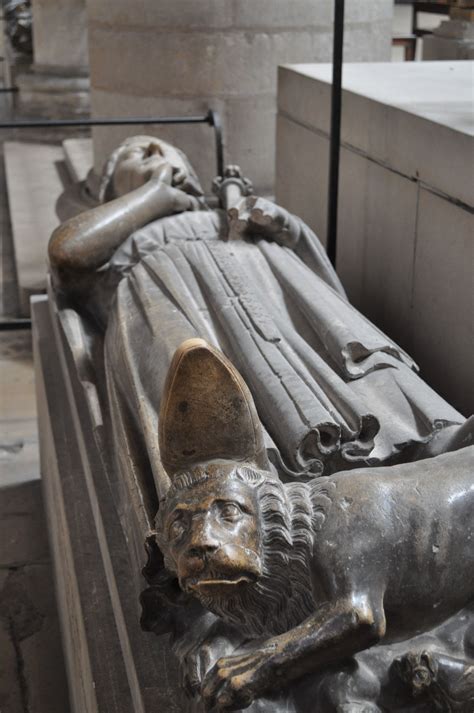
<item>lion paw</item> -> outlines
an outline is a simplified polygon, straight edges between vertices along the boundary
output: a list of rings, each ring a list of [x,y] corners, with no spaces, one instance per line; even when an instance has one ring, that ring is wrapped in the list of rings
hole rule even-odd
[[[256,651],[251,653],[221,658],[209,672],[205,678],[201,690],[202,698],[207,710],[214,710],[222,712],[244,709],[251,705],[254,699],[260,697],[268,688],[271,684],[270,676],[271,662],[270,654],[264,651]]]

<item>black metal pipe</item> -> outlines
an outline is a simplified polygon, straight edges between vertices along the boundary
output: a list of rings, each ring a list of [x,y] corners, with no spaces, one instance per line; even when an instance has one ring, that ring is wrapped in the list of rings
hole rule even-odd
[[[113,118],[95,119],[65,119],[41,120],[37,119],[0,122],[0,129],[15,129],[69,127],[105,126],[138,125],[188,124],[205,123],[212,125],[209,114],[204,116],[174,117]]]
[[[1,87],[0,89],[0,93],[14,93],[19,91],[18,87],[14,86],[12,87]]]
[[[224,169],[223,127],[219,113],[210,109],[207,114],[203,116],[173,117],[114,118],[92,119],[71,119],[51,120],[31,119],[0,122],[0,129],[21,129],[44,128],[77,127],[112,126],[151,125],[190,124],[205,123],[214,128],[216,149],[217,176],[223,176]]]
[[[329,165],[328,196],[327,223],[327,253],[332,264],[336,266],[337,238],[338,200],[339,178],[341,122],[342,88],[343,45],[344,35],[344,0],[335,0],[333,51],[333,68],[331,102],[330,154]]]

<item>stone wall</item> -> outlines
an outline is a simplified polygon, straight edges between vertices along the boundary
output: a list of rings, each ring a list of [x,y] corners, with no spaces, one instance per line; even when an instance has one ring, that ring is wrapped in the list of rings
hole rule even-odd
[[[89,6],[89,35],[93,113],[97,116],[137,116],[202,114],[212,107],[220,112],[225,126],[227,162],[238,162],[260,191],[272,192],[274,179],[275,106],[277,65],[285,62],[328,61],[332,56],[333,0],[191,0],[142,0],[133,4],[128,0],[95,0]],[[346,59],[354,61],[382,60],[390,57],[392,0],[346,0]],[[208,187],[215,171],[214,144],[212,132],[207,126],[160,127],[155,132],[179,144],[188,154]],[[131,131],[129,127],[122,129],[94,130],[95,162],[98,169],[113,146]]]

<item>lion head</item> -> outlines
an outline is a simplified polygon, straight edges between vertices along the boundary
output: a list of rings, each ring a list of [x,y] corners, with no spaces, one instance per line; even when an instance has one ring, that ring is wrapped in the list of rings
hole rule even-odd
[[[273,471],[267,457],[262,427],[250,392],[241,375],[223,354],[199,338],[183,343],[175,353],[167,378],[160,410],[159,431],[160,454],[166,478],[163,484],[157,523],[157,537],[167,570],[176,574],[181,590],[197,598],[203,606],[252,638],[282,633],[300,623],[314,610],[310,571],[314,535],[321,524],[321,512],[330,502],[329,498],[321,500],[321,486],[316,482],[283,484]]]
[[[176,573],[181,588],[196,597],[205,608],[242,629],[252,637],[282,633],[304,620],[314,609],[311,587],[309,565],[314,535],[319,526],[319,510],[315,507],[314,486],[297,483],[285,485],[269,472],[229,462],[216,462],[197,466],[176,476],[157,518],[158,543],[164,554],[166,568]]]

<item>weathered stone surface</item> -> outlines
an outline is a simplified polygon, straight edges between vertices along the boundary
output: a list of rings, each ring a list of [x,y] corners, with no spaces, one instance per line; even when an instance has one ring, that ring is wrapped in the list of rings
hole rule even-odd
[[[68,697],[58,620],[43,507],[41,485],[39,481],[18,486],[0,489],[0,709],[6,713],[64,713],[69,710]]]
[[[325,0],[299,0],[289,3],[282,0],[261,0],[255,3],[244,0],[212,0],[196,3],[188,0],[144,1],[131,6],[123,1],[98,0],[90,9],[90,47],[93,113],[104,117],[112,108],[120,115],[164,115],[174,105],[177,113],[187,115],[213,108],[221,112],[226,132],[227,160],[249,158],[245,169],[261,193],[273,192],[276,70],[279,64],[298,61],[326,61],[331,57],[333,4]],[[387,0],[361,3],[351,0],[347,4],[346,57],[355,61],[389,59],[392,3]],[[181,146],[189,155],[204,182],[208,184],[213,176],[209,171],[208,150],[195,150],[186,144],[187,131],[199,140],[194,128],[167,127],[165,132],[157,127],[156,132]],[[94,130],[95,165],[98,170],[114,144],[130,132],[125,129],[111,136],[104,130]]]

